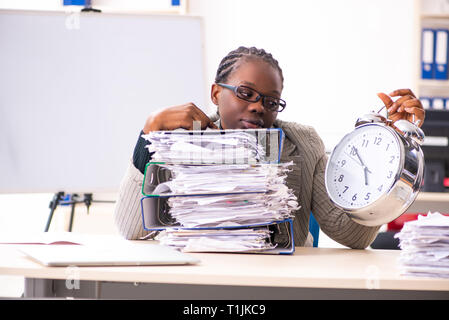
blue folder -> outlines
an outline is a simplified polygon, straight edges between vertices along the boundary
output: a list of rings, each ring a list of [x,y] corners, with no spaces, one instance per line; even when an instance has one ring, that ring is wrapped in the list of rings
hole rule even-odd
[[[449,46],[448,42],[449,36],[449,31],[445,29],[436,29],[435,32],[435,79],[442,80],[448,80],[448,64],[449,52],[448,48]]]
[[[421,69],[422,79],[434,79],[435,67],[434,61],[435,57],[435,31],[432,29],[424,28],[422,31],[422,35],[421,58]]]

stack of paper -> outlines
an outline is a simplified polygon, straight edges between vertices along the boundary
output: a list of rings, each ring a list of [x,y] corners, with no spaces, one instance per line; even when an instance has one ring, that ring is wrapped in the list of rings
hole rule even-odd
[[[238,163],[277,162],[278,158],[281,141],[280,130],[228,130],[182,131],[154,131],[141,137],[152,142],[147,147],[150,152],[154,152],[152,157],[154,161],[177,163],[231,164]],[[267,145],[267,133],[271,144]]]
[[[394,236],[400,240],[401,253],[399,262],[401,270],[404,275],[439,277],[449,278],[449,216],[445,216],[437,212],[430,213],[426,216],[418,216],[418,220],[410,221],[405,223],[401,231]]]
[[[286,164],[232,165],[171,165],[157,164],[168,169],[172,172],[173,179],[158,185],[154,190],[154,194],[162,195],[166,194],[175,195],[192,195],[188,197],[175,196],[168,198],[168,203],[171,217],[185,227],[211,227],[245,225],[284,220],[292,217],[291,212],[298,209],[297,198],[285,184],[286,174],[291,163]]]
[[[150,181],[157,181],[150,196],[165,199],[168,208],[158,217],[158,221],[170,221],[175,227],[166,225],[165,230],[158,235],[157,239],[163,244],[181,248],[185,251],[242,252],[250,252],[270,250],[277,246],[271,242],[271,232],[268,226],[293,218],[292,212],[299,208],[296,197],[286,184],[287,173],[293,163],[279,163],[280,130],[276,130],[271,138],[267,130],[259,130],[256,135],[243,130],[213,130],[197,132],[153,132],[143,137],[151,142],[148,148],[150,152],[154,152],[151,165],[157,165],[170,171],[170,181],[162,181],[149,177]],[[276,148],[267,153],[266,146],[275,146]],[[271,164],[270,157],[275,160]],[[158,204],[157,207],[167,207]]]
[[[269,240],[271,233],[267,227],[261,228],[224,229],[188,230],[165,230],[158,238],[161,244],[176,247],[187,252],[236,252],[263,251],[276,248]]]
[[[158,164],[170,170],[174,180],[165,183],[158,188],[158,190],[165,190],[170,189],[171,192],[177,194],[187,194],[225,192],[260,192],[277,191],[279,186],[283,186],[289,167],[292,163],[273,165],[262,164],[256,165],[247,164],[235,165],[182,165]]]
[[[284,220],[292,217],[291,211],[298,208],[295,197],[284,185],[285,189],[277,193],[252,193],[230,194],[184,197],[170,197],[168,201],[171,217],[173,218],[183,226],[190,228],[199,227],[214,227],[246,225],[267,223]]]

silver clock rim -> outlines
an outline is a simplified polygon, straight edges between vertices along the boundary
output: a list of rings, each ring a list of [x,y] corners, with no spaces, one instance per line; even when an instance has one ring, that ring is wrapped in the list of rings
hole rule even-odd
[[[340,143],[335,146],[330,156],[326,165],[325,178],[325,184],[327,192],[332,203],[350,216],[355,221],[361,224],[369,226],[378,226],[389,222],[395,219],[403,213],[414,201],[421,186],[422,178],[424,157],[421,149],[415,144],[411,143],[406,139],[397,133],[393,128],[377,123],[371,123],[358,126],[357,128],[343,137],[340,142],[361,128],[375,125],[391,132],[399,145],[400,151],[400,159],[397,171],[392,183],[381,196],[366,206],[355,208],[348,208],[338,203],[331,195],[328,183],[328,175],[332,157]]]

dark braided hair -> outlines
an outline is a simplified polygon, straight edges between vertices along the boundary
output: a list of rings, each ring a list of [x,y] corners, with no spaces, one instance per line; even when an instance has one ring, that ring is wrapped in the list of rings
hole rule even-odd
[[[282,70],[279,65],[277,60],[275,60],[271,54],[266,52],[264,49],[258,49],[254,47],[247,48],[249,47],[240,46],[239,48],[228,53],[228,55],[222,59],[220,63],[216,74],[215,83],[226,82],[230,74],[235,70],[237,66],[237,62],[249,58],[258,58],[268,63],[272,66],[278,71],[281,78],[282,84],[284,80]]]

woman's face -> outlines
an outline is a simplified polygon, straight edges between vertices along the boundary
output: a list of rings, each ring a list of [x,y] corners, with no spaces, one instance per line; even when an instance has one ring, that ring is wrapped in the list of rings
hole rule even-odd
[[[262,104],[262,98],[257,102],[248,102],[237,97],[232,90],[213,84],[211,91],[211,99],[218,107],[218,111],[220,115],[222,129],[242,129],[265,128],[270,128],[276,119],[277,113],[265,109]],[[280,98],[282,90],[282,80],[277,70],[268,63],[258,58],[248,58],[238,62],[235,71],[230,74],[226,83],[233,86],[243,85],[251,88],[264,95]]]

